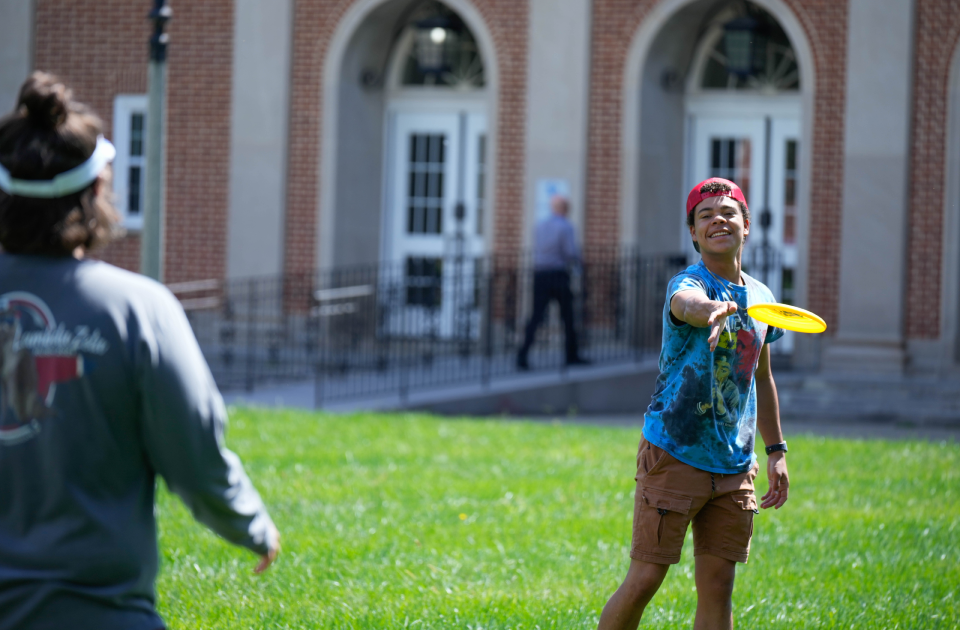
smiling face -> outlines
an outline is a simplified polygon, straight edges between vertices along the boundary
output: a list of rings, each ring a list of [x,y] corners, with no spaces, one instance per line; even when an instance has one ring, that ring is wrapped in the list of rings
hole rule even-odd
[[[716,195],[701,202],[692,210],[693,224],[689,229],[692,239],[698,244],[702,255],[731,256],[737,253],[749,232],[750,225],[749,220],[745,220],[738,202],[730,197]]]

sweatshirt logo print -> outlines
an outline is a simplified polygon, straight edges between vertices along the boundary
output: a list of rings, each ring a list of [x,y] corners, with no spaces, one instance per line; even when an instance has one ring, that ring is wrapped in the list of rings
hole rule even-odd
[[[101,336],[99,331],[81,325],[70,331],[62,323],[58,325],[52,313],[45,303],[36,296],[25,292],[11,292],[0,296],[0,444],[13,445],[32,439],[41,431],[42,421],[56,415],[52,408],[58,383],[65,383],[82,377],[89,366],[83,355],[104,355],[110,346]]]

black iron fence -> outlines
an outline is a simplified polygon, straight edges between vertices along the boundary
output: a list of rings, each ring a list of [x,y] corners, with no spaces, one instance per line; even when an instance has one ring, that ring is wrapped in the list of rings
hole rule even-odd
[[[190,282],[170,286],[181,300],[217,382],[222,389],[251,389],[269,383],[315,380],[317,402],[396,394],[403,398],[413,389],[451,385],[485,383],[517,373],[517,356],[534,298],[532,261],[525,255],[411,257],[401,263],[387,263],[247,280]],[[662,308],[667,282],[686,263],[680,256],[642,256],[632,253],[597,252],[584,255],[584,263],[568,277],[581,356],[598,365],[640,360],[660,352]],[[528,359],[531,371],[565,369],[564,331],[554,305],[540,329]]]

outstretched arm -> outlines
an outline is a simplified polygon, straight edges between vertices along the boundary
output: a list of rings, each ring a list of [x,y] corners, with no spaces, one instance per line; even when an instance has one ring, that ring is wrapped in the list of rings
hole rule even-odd
[[[738,310],[737,303],[730,301],[718,301],[710,300],[706,294],[697,290],[691,289],[678,292],[671,298],[671,313],[675,319],[695,327],[711,329],[708,338],[711,351],[715,350],[719,341],[720,331],[724,328],[727,317]]]
[[[155,303],[147,316],[151,321],[142,328],[137,361],[142,401],[142,446],[153,469],[165,479],[169,488],[181,498],[198,520],[232,543],[244,546],[261,555],[256,571],[263,571],[273,562],[279,550],[279,535],[257,491],[246,474],[239,458],[225,447],[224,440],[226,410],[182,308],[170,294]]]
[[[783,441],[783,437],[780,424],[779,409],[776,387],[770,366],[770,355],[769,344],[763,344],[755,375],[757,399],[757,427],[765,445],[777,444]],[[761,497],[761,507],[765,509],[772,507],[778,509],[784,505],[788,497],[789,481],[784,451],[777,451],[768,456],[767,467],[769,486],[767,493]]]

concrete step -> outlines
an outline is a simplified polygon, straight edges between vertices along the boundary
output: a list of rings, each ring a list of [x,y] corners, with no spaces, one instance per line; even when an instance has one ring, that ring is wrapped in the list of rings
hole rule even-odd
[[[776,376],[782,417],[795,419],[814,418],[825,420],[833,418],[860,419],[865,421],[916,424],[960,425],[960,380],[952,375],[940,376],[864,377],[836,375],[782,373]]]

